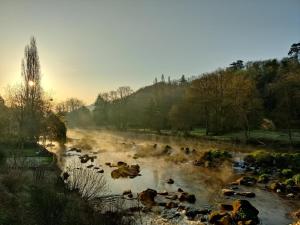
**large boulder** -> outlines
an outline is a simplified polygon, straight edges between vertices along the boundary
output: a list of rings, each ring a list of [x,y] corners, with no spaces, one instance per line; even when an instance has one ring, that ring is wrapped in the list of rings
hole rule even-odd
[[[139,165],[132,165],[130,166],[126,164],[124,165],[122,164],[121,166],[117,166],[119,167],[111,172],[111,177],[115,179],[122,177],[124,178],[128,177],[133,178],[139,175],[140,169]]]
[[[157,195],[157,191],[152,189],[148,189],[138,194],[138,197],[142,204],[149,207],[156,205],[155,198]]]
[[[252,206],[250,202],[246,200],[235,200],[232,205],[233,206],[232,217],[235,221],[253,221],[250,223],[253,223],[258,224],[259,220],[258,217],[259,211],[253,206]]]
[[[218,166],[228,159],[229,161],[232,157],[230,153],[226,151],[215,150],[211,150],[206,152],[198,159],[194,161],[194,165],[199,166],[210,167],[214,167]]]

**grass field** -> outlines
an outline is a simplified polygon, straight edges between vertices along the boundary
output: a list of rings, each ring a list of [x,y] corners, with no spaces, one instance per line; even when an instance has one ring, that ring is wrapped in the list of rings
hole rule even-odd
[[[281,131],[274,131],[258,130],[254,130],[249,133],[249,139],[255,140],[263,142],[265,141],[269,143],[271,142],[276,143],[289,144],[289,137],[287,132]],[[245,136],[243,131],[237,132],[227,133],[222,135],[214,136],[205,136],[205,130],[203,129],[196,129],[192,131],[191,130],[191,135],[195,137],[206,137],[210,139],[229,141],[237,140],[241,141],[245,141]],[[295,131],[293,132],[293,136],[292,138],[294,143],[300,143],[300,133],[299,131]]]
[[[290,143],[288,133],[285,131],[278,131],[256,130],[252,130],[249,134],[250,143],[256,144],[268,145],[272,144],[281,145],[289,145]],[[241,142],[245,142],[245,135],[243,131],[233,132],[228,133],[220,135],[206,135],[205,129],[198,128],[189,132],[189,136],[197,138],[212,140],[221,141]],[[300,146],[300,130],[294,130],[292,134],[292,139],[295,146]],[[168,135],[185,136],[186,133],[179,131],[180,132],[175,132],[171,130],[161,130],[160,134],[164,135]],[[134,129],[130,131],[145,133],[149,133],[158,134],[155,131],[147,129]]]

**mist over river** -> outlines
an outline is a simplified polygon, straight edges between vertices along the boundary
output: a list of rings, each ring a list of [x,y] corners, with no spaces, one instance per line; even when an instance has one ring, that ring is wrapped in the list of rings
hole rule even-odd
[[[216,208],[219,203],[231,202],[234,197],[223,197],[221,191],[226,185],[240,177],[239,171],[234,169],[231,164],[225,165],[220,168],[206,168],[194,166],[192,162],[205,151],[213,149],[230,150],[235,160],[239,160],[250,149],[241,149],[240,147],[226,144],[217,144],[207,141],[201,141],[193,139],[187,139],[180,137],[162,136],[150,134],[141,134],[126,132],[117,132],[98,130],[70,129],[67,134],[69,139],[65,147],[55,147],[51,149],[58,157],[58,163],[62,170],[71,162],[75,160],[79,161],[79,155],[89,154],[98,156],[94,162],[89,162],[80,166],[86,167],[91,164],[104,170],[103,174],[108,184],[108,194],[121,194],[126,190],[131,190],[133,194],[139,193],[149,188],[157,190],[159,192],[166,191],[170,192],[175,191],[179,188],[196,196],[196,200],[195,204],[190,204],[195,208]],[[285,225],[289,224],[293,221],[288,217],[288,213],[296,208],[295,203],[289,201],[281,198],[275,193],[267,191],[262,187],[240,187],[240,191],[251,191],[255,193],[257,197],[251,199],[247,198],[259,211],[259,217],[264,225]],[[122,161],[130,165],[135,164],[140,165],[141,175],[133,178],[125,178],[113,179],[110,172],[115,169],[104,164],[108,162],[115,163]],[[81,149],[82,153],[67,154],[70,147],[76,147]],[[181,148],[195,149],[195,154],[183,154]],[[171,152],[167,155],[162,154],[163,150],[167,144],[171,147]],[[174,184],[168,184],[166,181],[170,178],[174,179]],[[156,144],[156,148],[152,147]]]

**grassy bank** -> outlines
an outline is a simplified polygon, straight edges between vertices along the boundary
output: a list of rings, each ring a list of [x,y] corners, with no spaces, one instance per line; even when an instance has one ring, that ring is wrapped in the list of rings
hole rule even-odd
[[[158,132],[148,129],[129,129],[128,131],[140,133],[154,134],[158,135],[175,136],[187,137],[199,139],[204,140],[208,140],[221,142],[225,142],[247,144],[256,146],[280,148],[285,147],[283,148],[290,147],[290,141],[287,132],[283,131],[275,131],[257,130],[250,131],[248,140],[245,139],[245,135],[243,131],[235,132],[228,133],[220,135],[206,135],[205,129],[195,129],[187,133],[187,132],[167,130],[162,130]],[[293,133],[293,140],[292,138],[293,147],[300,150],[300,131],[296,129]]]

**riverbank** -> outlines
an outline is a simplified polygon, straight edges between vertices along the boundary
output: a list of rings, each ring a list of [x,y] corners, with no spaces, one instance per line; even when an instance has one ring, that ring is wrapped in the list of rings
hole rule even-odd
[[[88,201],[84,200],[77,190],[70,191],[65,184],[61,176],[61,171],[57,164],[55,154],[47,151],[44,147],[37,145],[18,150],[14,146],[5,144],[0,146],[0,218],[1,225],[61,225],[116,225],[114,224],[126,225],[130,224],[124,220],[125,216],[123,212],[115,211],[116,212],[102,214],[98,212],[96,213],[92,204]]]

